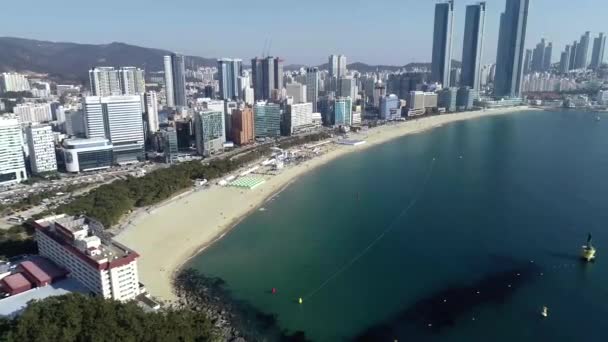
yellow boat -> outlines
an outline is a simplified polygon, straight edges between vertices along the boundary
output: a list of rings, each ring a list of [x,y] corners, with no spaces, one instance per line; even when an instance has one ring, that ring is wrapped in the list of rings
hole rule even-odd
[[[588,234],[587,244],[583,246],[582,247],[582,251],[581,256],[585,261],[589,262],[595,260],[596,249],[592,246],[591,241],[592,237],[591,234]]]

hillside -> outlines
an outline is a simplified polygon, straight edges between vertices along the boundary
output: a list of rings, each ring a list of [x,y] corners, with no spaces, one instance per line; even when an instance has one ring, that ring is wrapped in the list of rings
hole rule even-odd
[[[172,53],[165,50],[141,47],[117,42],[100,45],[42,41],[9,37],[0,37],[0,72],[14,71],[25,72],[48,73],[52,78],[67,81],[84,81],[88,79],[87,71],[94,66],[134,66],[144,68],[150,71],[158,71],[163,69],[163,56]],[[190,56],[186,60],[187,65],[216,66],[216,60],[212,59]]]

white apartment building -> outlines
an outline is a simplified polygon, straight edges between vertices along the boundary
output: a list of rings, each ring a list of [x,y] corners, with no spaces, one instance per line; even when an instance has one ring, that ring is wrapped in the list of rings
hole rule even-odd
[[[102,225],[98,222],[86,217],[76,217],[63,214],[45,218],[35,221],[34,225],[36,229],[35,235],[38,246],[39,254],[51,260],[69,271],[69,277],[73,277],[93,292],[106,298],[122,301],[132,300],[141,293],[139,281],[137,263],[138,254],[134,251],[104,235]]]
[[[52,111],[49,103],[44,103],[40,104],[36,103],[26,103],[24,104],[19,104],[13,108],[13,113],[17,115],[17,117],[21,123],[32,123],[48,122],[52,121]]]
[[[173,73],[172,60],[171,56],[164,56],[163,63],[164,61],[164,78],[165,82],[166,102],[167,107],[174,107],[175,103],[174,92],[174,84]]]
[[[298,83],[290,83],[286,84],[286,96],[294,98],[293,99],[293,103],[297,104],[302,103],[306,103],[307,101],[307,90],[306,85],[305,85]]]
[[[0,93],[7,92],[12,92],[29,91],[30,87],[29,83],[25,75],[20,74],[16,73],[2,73],[0,76]]]
[[[313,107],[312,103],[296,103],[288,106],[287,122],[287,126],[289,130],[288,134],[292,134],[298,131],[303,129],[312,127],[312,121]]]
[[[17,119],[4,116],[0,116],[0,185],[6,185],[23,181],[27,179],[27,175],[23,155],[23,137],[21,128]]]
[[[34,174],[39,174],[45,172],[50,172],[57,171],[57,164],[54,141],[54,134],[53,134],[51,125],[30,125],[26,127],[26,133],[31,169]]]
[[[128,95],[145,94],[145,77],[144,70],[134,67],[122,67],[119,72],[120,78],[120,84],[121,90],[123,95]]]
[[[89,70],[90,86],[93,95],[98,96],[108,96],[121,95],[120,83],[118,70],[113,67],[99,67]]]
[[[84,100],[84,115],[86,138],[104,138],[109,139],[114,148],[114,156],[116,163],[122,164],[135,162],[143,157],[144,139],[141,100],[140,96],[134,95],[135,96],[86,97]]]

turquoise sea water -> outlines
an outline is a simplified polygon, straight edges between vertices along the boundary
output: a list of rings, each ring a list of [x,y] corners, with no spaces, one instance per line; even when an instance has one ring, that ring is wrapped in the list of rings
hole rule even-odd
[[[553,341],[608,341],[608,269],[608,115],[598,122],[595,114],[569,111],[555,112],[535,111],[454,123],[344,156],[305,175],[243,222],[189,264],[207,275],[223,278],[235,299],[249,303],[262,312],[277,315],[279,327],[291,331],[303,330],[308,338],[317,341],[365,340],[382,341]],[[598,261],[584,266],[577,257],[589,231],[598,250]],[[549,306],[549,318],[540,319],[541,306]],[[295,302],[299,296],[305,299],[301,306]],[[277,294],[268,293],[274,286]]]

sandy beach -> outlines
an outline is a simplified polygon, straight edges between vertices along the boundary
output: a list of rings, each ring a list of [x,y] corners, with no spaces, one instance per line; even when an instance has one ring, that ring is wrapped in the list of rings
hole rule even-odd
[[[253,190],[249,190],[213,185],[204,190],[188,192],[149,210],[139,210],[129,218],[130,224],[117,235],[116,240],[132,248],[142,256],[138,259],[140,281],[144,283],[151,294],[156,297],[165,300],[174,299],[171,283],[173,274],[190,258],[220,238],[250,212],[263,206],[268,199],[308,171],[347,153],[353,152],[406,135],[420,132],[452,122],[494,115],[513,113],[529,109],[526,107],[519,107],[433,116],[405,122],[378,127],[351,136],[366,140],[366,144],[354,147],[332,144],[327,148],[325,153],[298,165],[288,166],[278,174],[264,176],[266,182]]]

